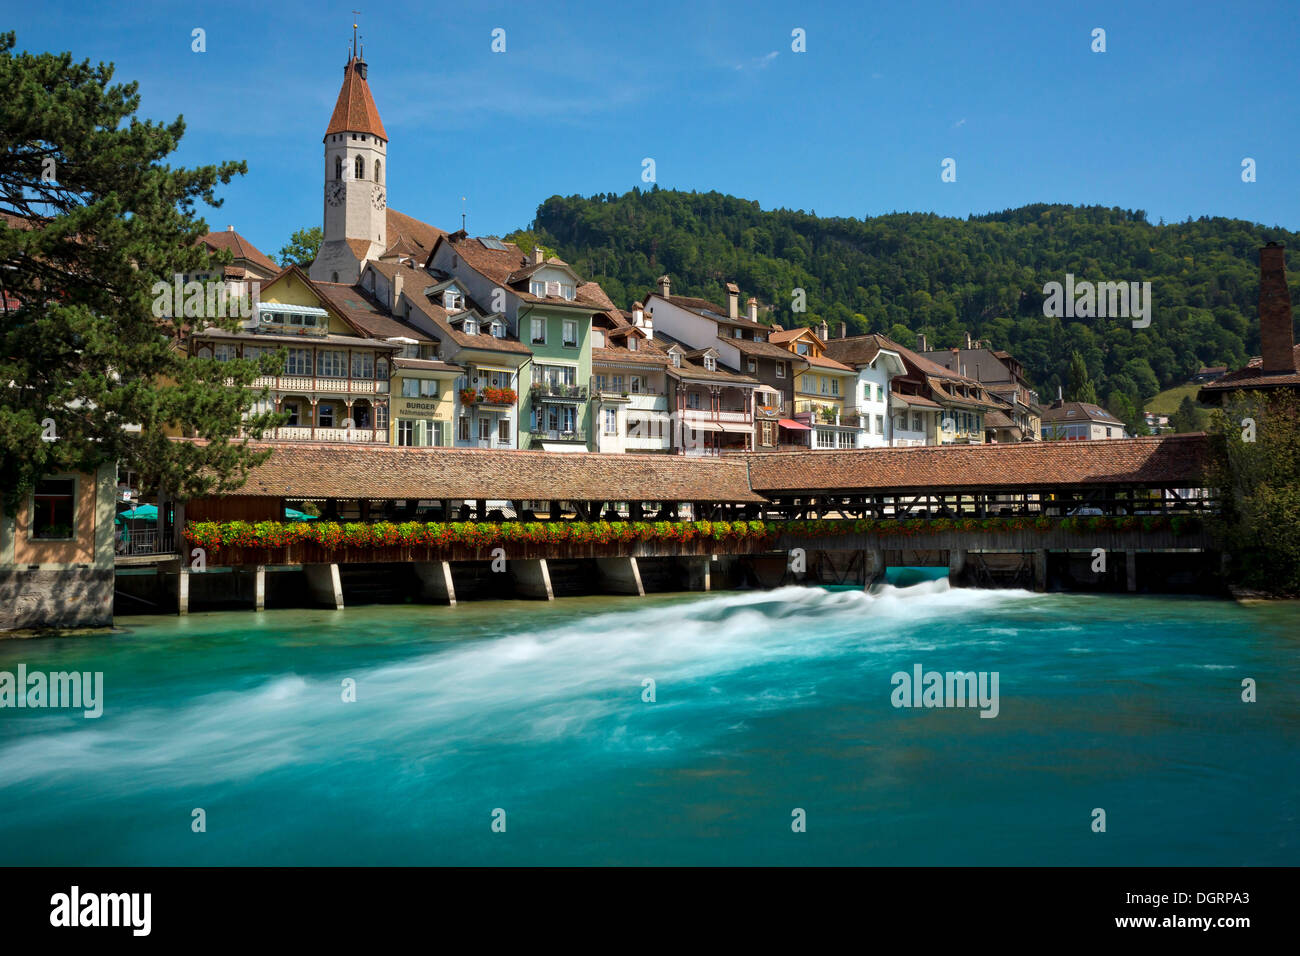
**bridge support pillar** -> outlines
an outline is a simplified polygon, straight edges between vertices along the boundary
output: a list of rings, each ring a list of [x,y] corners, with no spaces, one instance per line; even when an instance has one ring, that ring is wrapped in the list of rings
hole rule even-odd
[[[178,571],[177,587],[178,601],[178,615],[187,615],[189,608],[189,569],[182,565]]]
[[[950,587],[963,586],[967,561],[967,551],[962,549],[950,549],[949,554],[949,568],[948,579]]]
[[[1125,551],[1126,574],[1126,590],[1129,592],[1137,592],[1137,552],[1132,550]]]
[[[885,577],[886,569],[886,562],[884,549],[868,549],[863,552],[864,560],[864,590],[868,590],[876,583]]]
[[[596,568],[604,589],[611,593],[645,595],[645,590],[642,581],[636,557],[618,557],[616,558],[595,558]]]
[[[548,565],[545,559],[511,561],[511,567],[515,582],[516,592],[522,596],[550,600],[554,599]]]
[[[1034,587],[1035,591],[1041,592],[1045,591],[1047,586],[1048,554],[1047,549],[1038,549],[1033,552],[1033,565]]]
[[[687,590],[697,591],[711,591],[711,563],[709,555],[698,557],[687,557],[680,559],[685,563],[687,575]]]
[[[266,568],[262,565],[256,566],[255,577],[255,611],[259,612],[265,610],[265,600]]]
[[[457,605],[450,562],[446,561],[436,561],[434,562],[415,562],[413,567],[420,586],[420,598],[425,601],[446,603],[450,606]]]
[[[344,610],[344,605],[339,568],[338,564],[305,565],[304,570],[310,594],[319,605],[332,606],[337,610]]]

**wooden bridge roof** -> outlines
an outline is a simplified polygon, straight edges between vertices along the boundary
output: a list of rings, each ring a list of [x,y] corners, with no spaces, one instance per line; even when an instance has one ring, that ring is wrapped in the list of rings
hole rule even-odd
[[[223,496],[245,497],[369,499],[473,499],[597,501],[692,501],[716,503],[754,503],[765,500],[749,488],[746,462],[739,458],[693,458],[671,455],[572,453],[395,446],[351,443],[279,442],[249,444],[255,448],[274,448],[268,461],[251,470],[245,485]]]
[[[933,446],[811,452],[807,454],[755,453],[748,456],[752,489],[768,497],[819,492],[974,491],[988,489],[1024,490],[1099,484],[1140,486],[1195,487],[1203,482],[1209,442],[1203,433],[1124,439]]]

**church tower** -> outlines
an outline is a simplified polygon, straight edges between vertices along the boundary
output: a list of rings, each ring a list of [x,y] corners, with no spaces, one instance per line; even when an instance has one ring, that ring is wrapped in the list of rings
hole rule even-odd
[[[323,244],[308,273],[313,280],[356,283],[365,260],[378,259],[387,247],[386,152],[388,139],[367,82],[367,67],[355,42],[344,70],[344,81],[324,137]]]

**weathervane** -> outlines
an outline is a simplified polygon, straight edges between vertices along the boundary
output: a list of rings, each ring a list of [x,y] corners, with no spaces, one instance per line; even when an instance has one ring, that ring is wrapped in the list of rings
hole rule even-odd
[[[358,43],[358,23],[354,21],[353,25],[354,36],[353,34],[352,51],[353,57],[357,57],[359,52]],[[354,17],[359,17],[362,11],[352,10]]]

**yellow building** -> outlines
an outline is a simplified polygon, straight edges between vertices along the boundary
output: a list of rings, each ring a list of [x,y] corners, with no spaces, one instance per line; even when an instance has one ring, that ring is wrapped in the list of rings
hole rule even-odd
[[[773,331],[767,341],[784,348],[805,361],[808,367],[795,375],[793,395],[794,419],[813,429],[812,448],[856,448],[861,446],[860,434],[866,426],[857,413],[846,414],[846,399],[852,408],[858,370],[825,356],[826,344],[810,328]]]

